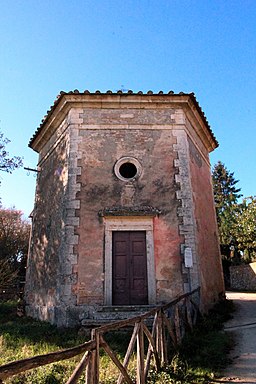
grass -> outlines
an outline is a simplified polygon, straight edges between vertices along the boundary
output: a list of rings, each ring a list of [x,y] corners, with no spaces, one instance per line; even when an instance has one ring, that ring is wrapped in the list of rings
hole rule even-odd
[[[148,383],[152,384],[177,383],[181,384],[194,383],[208,383],[228,362],[227,353],[231,346],[231,342],[227,335],[222,332],[223,322],[227,319],[232,309],[232,302],[225,301],[214,308],[207,317],[202,317],[194,331],[185,337],[180,348],[173,353],[171,364],[166,366],[159,374],[151,370]],[[0,365],[5,364],[11,361],[72,347],[87,341],[84,336],[79,335],[78,329],[59,329],[47,323],[33,320],[25,317],[19,318],[16,313],[16,302],[1,302],[0,307]],[[46,384],[56,384],[65,383],[81,357],[82,356],[38,368],[15,376],[5,381],[6,384],[21,384],[25,383]],[[105,335],[106,340],[116,352],[120,358],[124,357],[129,340],[130,334],[121,331]],[[105,354],[101,351],[101,365],[100,382],[106,384],[115,383],[118,372],[116,368]],[[129,367],[135,378],[136,360],[134,355]],[[84,375],[80,379],[79,384],[85,383]]]
[[[0,365],[8,363],[8,362],[60,350],[80,344],[87,340],[78,335],[77,330],[63,329],[59,329],[45,322],[41,322],[25,317],[19,318],[16,314],[16,303],[10,301],[0,303]],[[55,363],[18,375],[5,381],[9,384],[33,383],[44,384],[52,384],[64,382],[72,372],[80,358],[74,358],[59,363]]]

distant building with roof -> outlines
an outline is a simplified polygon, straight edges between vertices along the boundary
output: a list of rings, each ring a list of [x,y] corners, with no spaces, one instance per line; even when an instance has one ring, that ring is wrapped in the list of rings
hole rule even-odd
[[[193,93],[135,93],[131,92],[75,92],[61,92],[28,145],[39,154],[35,204],[33,212],[31,240],[28,262],[25,295],[27,315],[62,326],[108,321],[145,311],[148,307],[167,302],[188,291],[201,287],[201,309],[206,310],[216,302],[224,290],[210,171],[209,153],[219,145]]]

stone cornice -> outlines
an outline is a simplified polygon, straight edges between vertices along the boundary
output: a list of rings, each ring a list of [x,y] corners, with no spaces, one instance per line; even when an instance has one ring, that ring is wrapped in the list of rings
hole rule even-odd
[[[161,109],[180,108],[184,110],[188,119],[194,122],[193,126],[197,127],[198,133],[204,142],[209,152],[217,147],[218,143],[210,127],[206,118],[193,93],[186,94],[182,92],[178,94],[171,92],[165,94],[161,92],[155,94],[150,91],[146,94],[141,93],[133,93],[129,90],[127,94],[120,91],[116,93],[106,92],[108,93],[101,93],[97,91],[94,93],[73,91],[68,93],[62,92],[57,98],[54,104],[47,113],[39,127],[29,142],[29,147],[39,152],[44,144],[61,123],[67,116],[69,111],[73,108],[112,109],[128,109],[132,108],[137,109]]]
[[[149,206],[141,206],[137,207],[131,206],[133,207],[108,207],[98,212],[99,217],[116,216],[144,216],[142,217],[149,216],[157,216],[161,214],[162,212],[158,208]]]

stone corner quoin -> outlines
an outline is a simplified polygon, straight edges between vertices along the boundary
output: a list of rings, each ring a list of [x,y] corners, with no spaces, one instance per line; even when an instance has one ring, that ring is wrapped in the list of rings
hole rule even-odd
[[[217,301],[224,289],[212,190],[209,154],[218,144],[202,111],[193,94],[89,93],[61,93],[30,141],[29,146],[39,154],[38,172],[25,291],[26,310],[29,315],[62,326],[70,326],[119,319],[139,313],[154,305],[165,303],[186,292],[201,286],[200,307],[205,311]]]

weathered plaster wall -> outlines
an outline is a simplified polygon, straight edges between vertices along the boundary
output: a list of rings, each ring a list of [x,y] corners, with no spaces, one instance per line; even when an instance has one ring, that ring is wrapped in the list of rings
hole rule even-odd
[[[61,287],[61,273],[60,254],[63,247],[63,241],[65,237],[65,201],[68,178],[68,166],[67,159],[69,143],[68,136],[66,133],[62,135],[62,140],[55,147],[53,151],[50,145],[47,150],[45,147],[45,156],[41,157],[40,166],[40,171],[38,174],[35,204],[33,215],[33,222],[27,276],[26,289],[26,300],[28,307],[28,314],[34,315],[34,312],[38,312],[38,318],[54,321],[56,308],[60,305]]]
[[[117,109],[105,109],[95,111],[83,110],[83,123],[80,127],[79,133],[81,140],[79,145],[81,173],[79,180],[82,189],[77,196],[81,203],[79,213],[80,227],[76,229],[79,236],[78,253],[78,285],[73,288],[77,295],[79,304],[95,303],[100,305],[104,304],[104,226],[97,213],[106,207],[131,206],[151,206],[159,208],[162,212],[160,216],[154,219],[154,244],[157,294],[157,302],[169,300],[174,296],[183,292],[183,284],[181,274],[180,244],[181,240],[178,229],[177,207],[174,160],[177,155],[172,149],[177,140],[173,137],[171,127],[162,128],[158,123],[174,122],[174,111],[166,110],[153,111],[133,110],[128,112]],[[132,182],[125,182],[118,179],[114,173],[114,166],[117,160],[125,156],[135,157],[140,163],[142,167],[142,174],[139,179]],[[122,122],[124,126],[118,126]]]
[[[206,310],[215,302],[219,300],[219,295],[224,294],[224,284],[223,280],[221,260],[218,242],[217,228],[214,205],[211,179],[210,166],[207,151],[199,151],[199,149],[189,137],[188,141],[190,160],[190,168],[194,210],[196,244],[200,281],[202,302]]]

